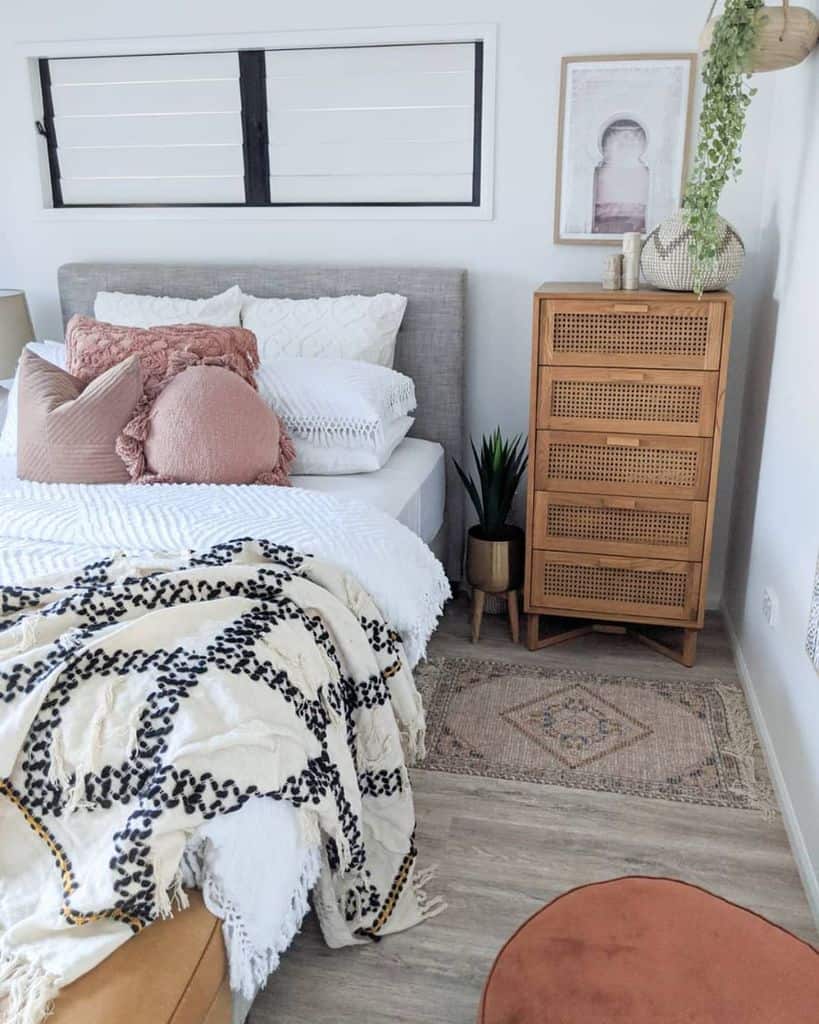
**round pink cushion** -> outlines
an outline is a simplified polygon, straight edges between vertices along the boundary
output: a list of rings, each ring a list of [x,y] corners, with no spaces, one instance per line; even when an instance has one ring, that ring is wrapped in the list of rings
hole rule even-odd
[[[223,367],[208,365],[193,365],[182,371],[167,383],[156,399],[150,412],[149,427],[145,443],[146,472],[171,482],[190,483],[246,484],[268,477],[278,469],[280,456],[280,428],[278,417],[253,388],[237,374]]]

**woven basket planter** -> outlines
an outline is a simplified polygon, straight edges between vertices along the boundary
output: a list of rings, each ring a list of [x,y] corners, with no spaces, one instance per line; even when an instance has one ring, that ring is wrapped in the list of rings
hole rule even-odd
[[[676,291],[693,291],[695,287],[694,267],[689,248],[690,234],[682,213],[678,211],[660,224],[647,237],[642,248],[641,261],[641,270],[644,277],[651,285],[662,289]],[[717,259],[706,275],[703,284],[703,291],[721,290],[738,277],[742,270],[744,261],[744,246],[739,236],[731,225],[720,217],[721,236]]]
[[[748,70],[753,73],[774,71],[797,65],[806,58],[817,44],[819,36],[819,21],[812,11],[798,6],[791,7],[788,0],[783,0],[782,6],[765,6],[757,12],[758,33],[756,46],[749,59]],[[706,52],[710,47],[717,18],[710,18],[700,38],[700,50]]]

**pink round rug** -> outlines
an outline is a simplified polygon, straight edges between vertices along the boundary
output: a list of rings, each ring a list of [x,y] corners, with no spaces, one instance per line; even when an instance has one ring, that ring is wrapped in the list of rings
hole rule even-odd
[[[816,1024],[819,1019],[819,953],[811,946],[758,915],[687,883],[661,878],[627,877],[574,889],[553,901],[522,925],[501,950],[486,981],[478,1017],[479,1024]]]

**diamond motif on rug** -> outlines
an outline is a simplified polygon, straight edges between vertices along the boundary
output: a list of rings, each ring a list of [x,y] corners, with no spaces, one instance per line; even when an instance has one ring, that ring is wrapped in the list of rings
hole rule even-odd
[[[608,754],[638,742],[651,734],[650,728],[581,684],[575,684],[547,697],[526,702],[501,712],[501,717],[550,754],[562,765],[573,768],[592,763]]]
[[[775,812],[776,804],[740,684],[691,679],[673,680],[614,677],[483,659],[439,657],[422,664],[415,672],[427,713],[426,758],[420,767],[434,770],[710,805]]]

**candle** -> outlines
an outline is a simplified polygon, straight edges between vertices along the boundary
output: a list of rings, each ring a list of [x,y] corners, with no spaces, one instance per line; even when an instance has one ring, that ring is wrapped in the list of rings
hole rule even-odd
[[[623,235],[623,273],[622,288],[626,290],[635,290],[639,288],[640,268],[640,257],[642,245],[642,235],[638,232],[628,232]]]
[[[622,285],[622,278],[623,258],[622,254],[615,254],[607,257],[606,260],[602,285],[605,290],[619,290]]]

